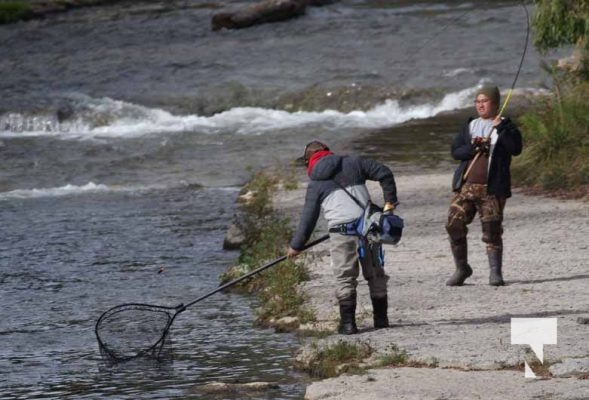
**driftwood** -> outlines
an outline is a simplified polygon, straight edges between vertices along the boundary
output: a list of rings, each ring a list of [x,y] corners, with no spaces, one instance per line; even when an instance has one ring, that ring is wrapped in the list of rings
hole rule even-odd
[[[309,0],[265,0],[251,6],[232,12],[223,12],[212,15],[212,30],[218,30],[223,28],[230,29],[238,29],[247,27],[258,24],[280,21],[297,17],[303,14]]]
[[[328,5],[336,2],[340,0],[307,0],[307,5],[310,6],[319,6],[317,7]]]

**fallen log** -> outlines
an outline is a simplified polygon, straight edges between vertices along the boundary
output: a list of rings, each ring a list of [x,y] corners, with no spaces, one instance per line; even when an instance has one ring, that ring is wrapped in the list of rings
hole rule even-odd
[[[265,0],[242,9],[232,12],[222,12],[214,14],[212,18],[212,30],[218,30],[223,28],[230,29],[239,29],[249,27],[258,24],[281,21],[297,17],[304,14],[307,3],[307,0]]]
[[[310,6],[321,7],[323,6],[332,4],[339,1],[340,0],[307,0],[307,5]]]

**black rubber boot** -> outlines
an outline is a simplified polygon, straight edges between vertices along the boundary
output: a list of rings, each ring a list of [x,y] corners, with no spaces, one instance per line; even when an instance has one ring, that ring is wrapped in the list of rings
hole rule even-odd
[[[491,250],[487,250],[488,259],[490,268],[489,285],[494,286],[501,286],[505,285],[502,275],[502,250],[493,249]]]
[[[388,300],[386,296],[382,298],[372,298],[374,328],[376,329],[385,328],[389,328],[389,322],[387,313],[388,307]]]
[[[466,239],[458,244],[451,243],[451,247],[456,267],[456,269],[454,273],[446,283],[447,286],[462,286],[467,278],[471,276],[473,272],[471,268],[467,262],[467,244]]]
[[[351,304],[347,303],[345,304],[340,304],[340,322],[338,328],[338,333],[340,334],[349,335],[357,333],[358,331],[356,324],[355,317],[356,304]]]

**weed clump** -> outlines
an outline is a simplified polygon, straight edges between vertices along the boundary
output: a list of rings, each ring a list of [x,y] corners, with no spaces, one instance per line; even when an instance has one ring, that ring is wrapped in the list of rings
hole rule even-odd
[[[524,150],[521,156],[515,158],[512,170],[516,183],[528,187],[533,187],[549,192],[567,192],[574,197],[581,197],[589,192],[589,104],[586,99],[589,95],[589,82],[557,81],[553,96],[544,100],[533,110],[523,115],[520,119],[524,144]]]
[[[242,203],[243,211],[238,224],[243,233],[245,238],[240,250],[239,265],[221,277],[223,283],[245,274],[267,263],[285,255],[286,251],[286,245],[293,234],[289,219],[284,217],[274,209],[272,200],[276,185],[280,182],[280,178],[265,171],[256,173],[242,191],[246,200]],[[307,270],[301,262],[288,259],[242,283],[241,288],[257,295],[261,301],[261,305],[257,312],[257,322],[262,325],[267,325],[270,321],[285,317],[296,317],[299,323],[308,322],[314,320],[314,313],[304,307],[305,299],[297,290],[298,284],[309,279]]]
[[[0,24],[6,24],[29,18],[32,16],[32,11],[30,5],[24,2],[18,1],[9,1],[0,3]]]
[[[312,361],[306,366],[301,368],[314,378],[324,379],[337,376],[343,373],[362,373],[365,369],[359,364],[373,353],[373,349],[366,343],[351,343],[341,340],[336,343],[318,351]]]
[[[392,344],[388,346],[386,353],[380,356],[377,363],[378,367],[393,366],[400,366],[407,365],[409,360],[409,355],[406,350],[401,350],[396,344]]]

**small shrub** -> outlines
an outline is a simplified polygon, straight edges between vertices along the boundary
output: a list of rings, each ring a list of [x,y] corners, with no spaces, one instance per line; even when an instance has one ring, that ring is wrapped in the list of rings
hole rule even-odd
[[[589,103],[585,100],[589,94],[589,82],[565,82],[560,86],[556,86],[554,96],[540,103],[534,110],[523,115],[520,120],[524,142],[524,150],[522,154],[514,159],[513,172],[515,183],[526,186],[538,186],[549,191],[562,190],[574,191],[589,185]]]
[[[409,358],[409,354],[404,350],[400,350],[396,344],[392,344],[388,346],[387,352],[384,355],[380,356],[377,365],[382,367],[385,366],[394,366],[407,365]]]
[[[31,8],[29,4],[22,2],[15,1],[11,2],[4,2],[0,3],[0,24],[6,24],[14,22],[28,18],[30,18],[32,14]]]
[[[344,341],[338,341],[337,343],[319,351],[315,359],[308,366],[307,371],[311,377],[324,379],[336,376],[346,372],[361,373],[364,369],[359,366],[360,362],[368,357],[372,354],[373,350],[368,344],[362,343],[351,343]]]

